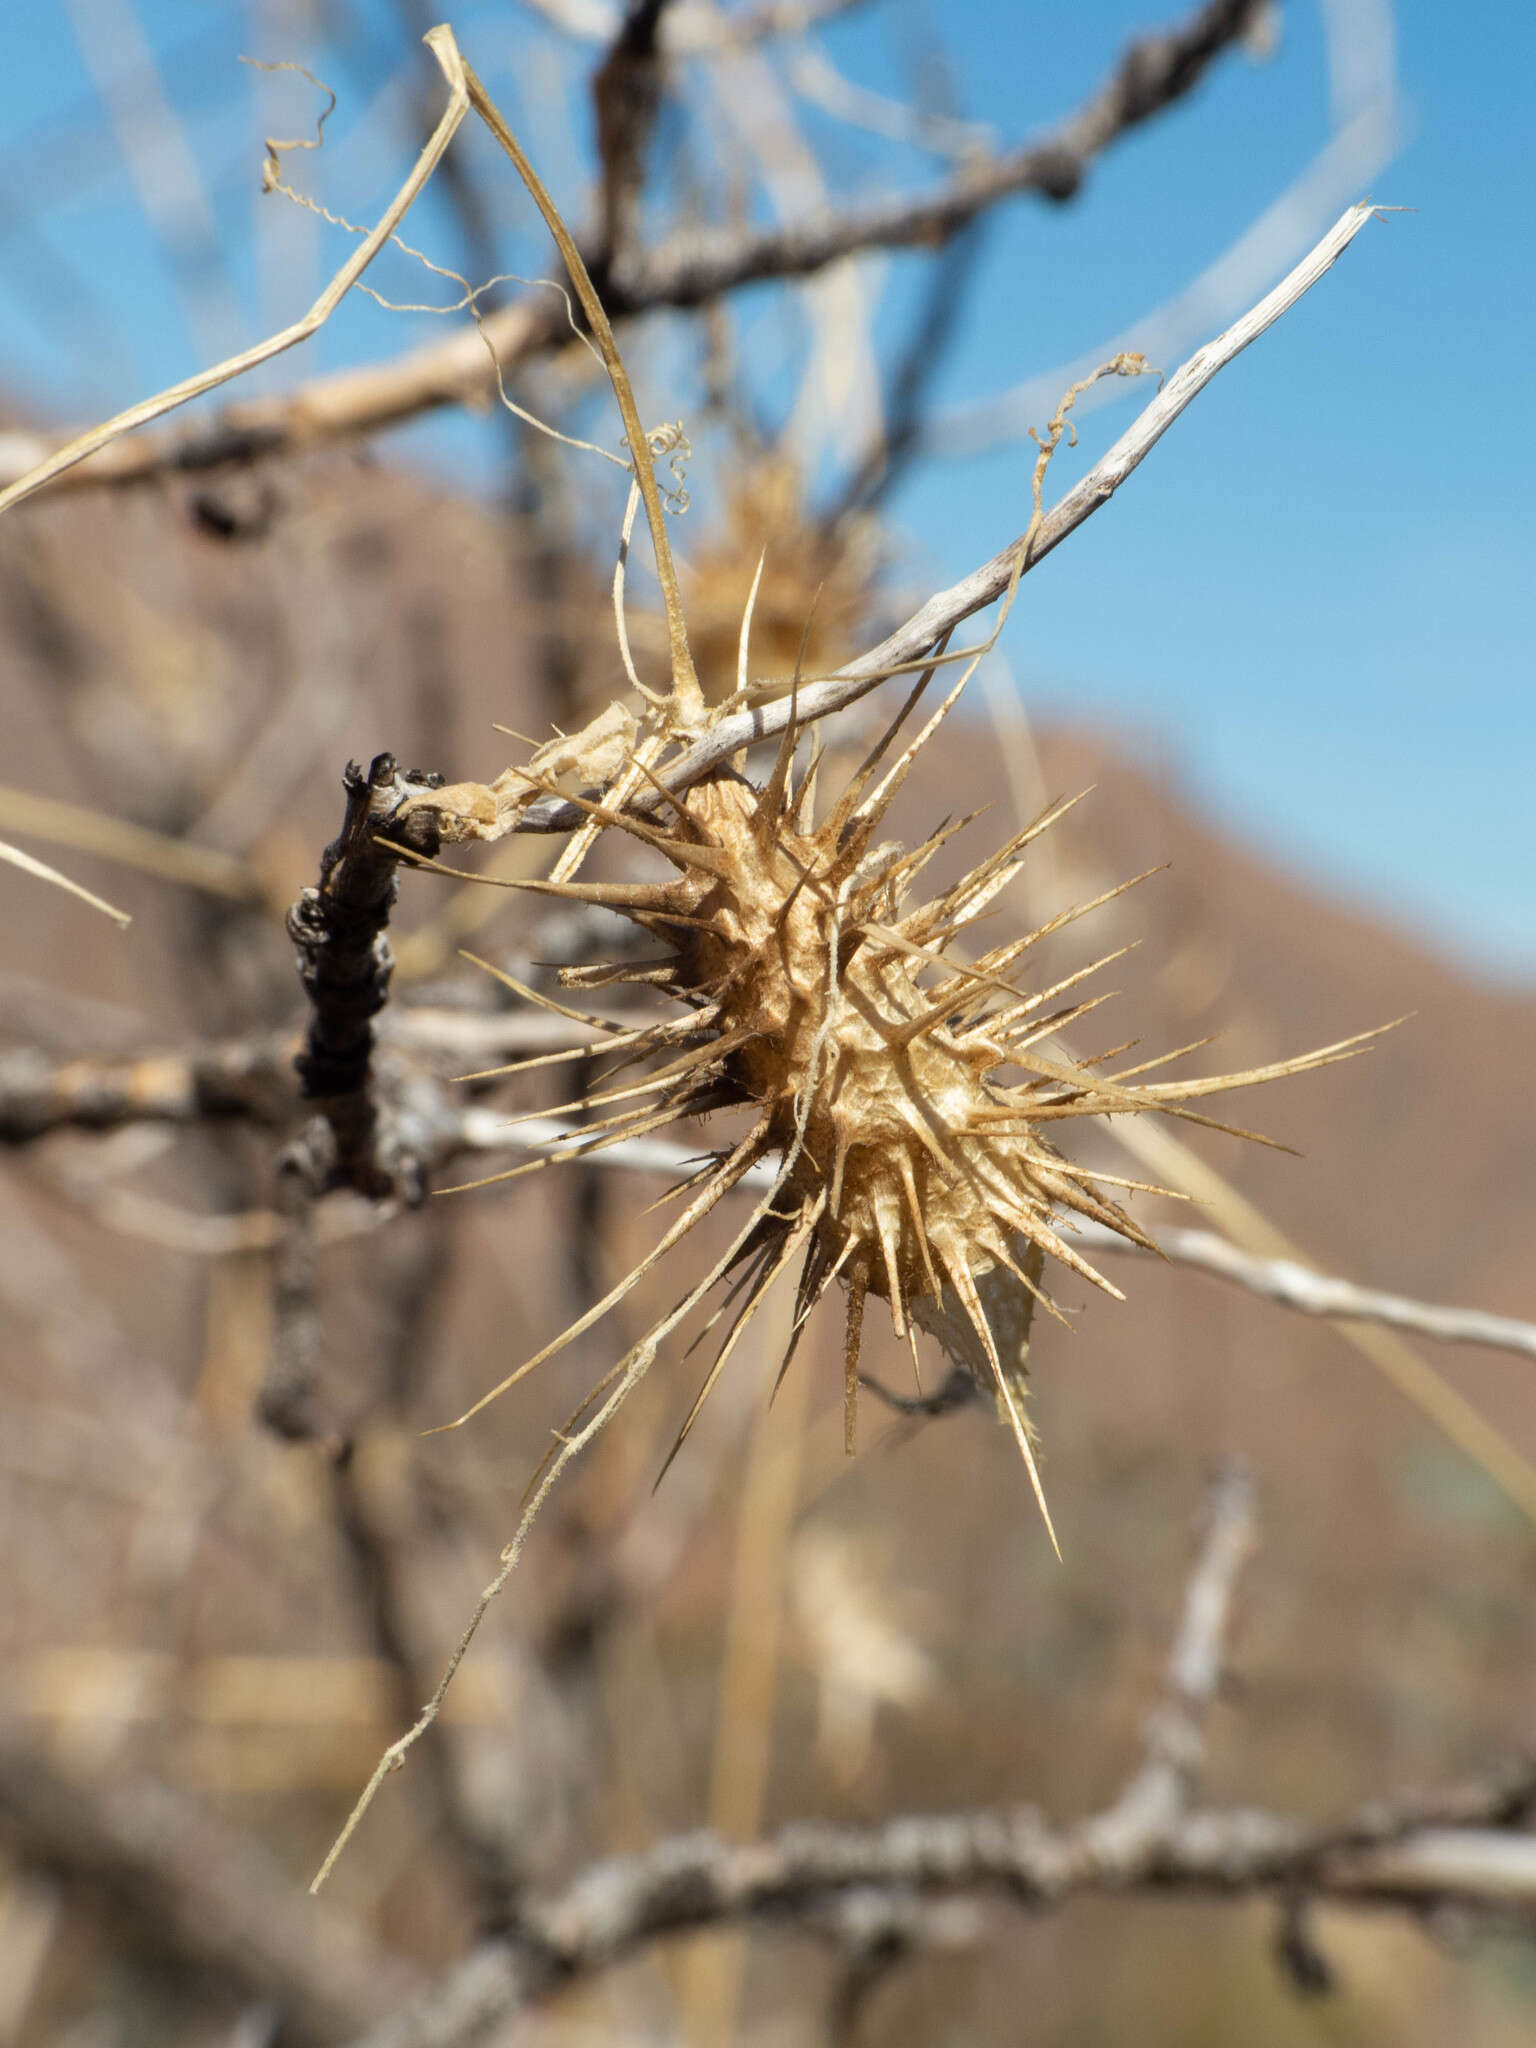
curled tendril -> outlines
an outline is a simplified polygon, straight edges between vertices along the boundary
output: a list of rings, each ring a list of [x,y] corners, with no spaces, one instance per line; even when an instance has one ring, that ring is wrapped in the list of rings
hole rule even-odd
[[[323,147],[325,125],[337,106],[337,95],[333,89],[302,64],[289,60],[268,61],[241,55],[237,60],[254,70],[266,73],[291,72],[303,78],[327,99],[327,105],[317,114],[314,137],[308,138],[265,138],[265,154],[262,173],[262,190],[268,192],[281,186],[281,156],[292,150],[317,151]]]
[[[680,516],[689,509],[691,498],[686,485],[686,466],[692,455],[691,444],[680,421],[662,424],[647,431],[647,441],[653,456],[667,456],[667,469],[674,480],[670,488],[664,488],[663,495],[668,511]]]

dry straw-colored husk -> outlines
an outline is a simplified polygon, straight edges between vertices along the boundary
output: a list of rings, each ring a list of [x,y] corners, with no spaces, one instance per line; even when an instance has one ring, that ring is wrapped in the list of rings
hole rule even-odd
[[[787,727],[773,772],[760,788],[731,768],[670,799],[659,824],[618,816],[609,827],[639,839],[677,870],[668,881],[524,883],[524,887],[615,909],[656,939],[655,955],[566,970],[566,984],[586,988],[636,982],[667,992],[685,1014],[629,1037],[618,1065],[662,1059],[642,1080],[599,1085],[587,1104],[600,1115],[565,1158],[682,1120],[734,1109],[751,1112],[745,1135],[709,1154],[688,1183],[684,1213],[614,1293],[486,1394],[471,1415],[585,1330],[754,1169],[773,1162],[773,1191],[711,1278],[732,1279],[725,1336],[673,1447],[674,1455],[768,1290],[787,1267],[799,1266],[788,1362],[807,1319],[837,1279],[846,1292],[845,1435],[853,1448],[861,1330],[869,1295],[886,1300],[896,1334],[912,1343],[919,1323],[990,1387],[1018,1445],[1050,1527],[1024,1404],[1024,1363],[1035,1306],[1061,1317],[1043,1278],[1048,1258],[1118,1299],[1123,1296],[1062,1234],[1074,1216],[1089,1217],[1149,1250],[1151,1241],[1107,1189],[1142,1186],[1078,1166],[1051,1143],[1049,1127],[1068,1119],[1155,1112],[1212,1124],[1190,1100],[1308,1070],[1351,1055],[1373,1032],[1247,1072],[1180,1080],[1143,1078],[1177,1053],[1116,1070],[1047,1054],[1041,1047],[1103,1000],[1083,987],[1118,951],[1030,989],[1023,978],[1041,942],[1146,877],[1125,883],[965,962],[956,947],[1022,869],[1028,846],[1071,806],[1058,802],[937,896],[915,901],[915,883],[959,826],[947,823],[911,851],[876,836],[910,769],[960,694],[957,687],[882,774],[880,770],[921,685],[878,746],[818,819],[815,762],[795,781],[796,728]]]

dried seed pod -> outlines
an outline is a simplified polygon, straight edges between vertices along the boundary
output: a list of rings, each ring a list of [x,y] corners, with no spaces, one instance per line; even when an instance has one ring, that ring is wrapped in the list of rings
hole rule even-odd
[[[527,884],[536,890],[607,904],[653,934],[663,954],[643,967],[616,961],[567,972],[567,983],[589,987],[634,980],[663,987],[688,1013],[631,1041],[622,1063],[665,1051],[668,1061],[644,1080],[589,1097],[591,1108],[625,1104],[595,1127],[601,1144],[703,1113],[741,1106],[757,1112],[746,1136],[684,1184],[691,1200],[650,1259],[529,1367],[587,1327],[758,1162],[777,1161],[775,1189],[716,1273],[736,1273],[734,1317],[673,1450],[673,1456],[769,1286],[796,1259],[800,1268],[790,1349],[834,1278],[847,1288],[846,1437],[852,1449],[861,1328],[869,1295],[886,1300],[896,1333],[911,1340],[914,1317],[991,1388],[1016,1438],[1050,1528],[1023,1403],[1023,1359],[1035,1305],[1060,1315],[1041,1280],[1047,1255],[1114,1297],[1124,1297],[1060,1232],[1062,1217],[1087,1216],[1143,1246],[1150,1241],[1103,1185],[1114,1177],[1086,1171],[1052,1146],[1045,1128],[1066,1118],[1154,1111],[1214,1123],[1185,1106],[1191,1097],[1303,1071],[1349,1055],[1363,1037],[1247,1073],[1180,1081],[1135,1080],[1159,1060],[1111,1075],[1043,1053],[1040,1045],[1096,1005],[1077,988],[1118,952],[1030,993],[1016,984],[1023,962],[1042,939],[1135,884],[1131,881],[965,964],[951,949],[1021,868],[1025,848],[1070,806],[1058,803],[937,897],[912,905],[913,883],[955,827],[945,826],[912,851],[874,840],[898,788],[959,692],[954,693],[877,781],[901,717],[822,820],[813,819],[815,766],[793,787],[794,722],[764,788],[725,770],[668,802],[667,825],[612,821],[661,853],[679,873],[668,882]]]

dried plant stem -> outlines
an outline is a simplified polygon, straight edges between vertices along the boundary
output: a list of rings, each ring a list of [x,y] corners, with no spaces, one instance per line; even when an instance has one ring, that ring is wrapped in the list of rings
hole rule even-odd
[[[831,676],[802,684],[794,716],[803,727],[842,710],[894,675],[916,671],[947,632],[999,598],[1108,501],[1205,387],[1232,361],[1280,319],[1329,270],[1379,208],[1366,202],[1348,209],[1302,261],[1257,306],[1186,360],[1104,457],[1022,536],[951,588],[937,593],[884,641]],[[707,733],[669,764],[659,779],[676,794],[692,786],[740,749],[782,732],[792,717],[789,700],[784,697],[718,717]],[[520,812],[518,830],[566,832],[581,821],[576,806],[553,797]],[[979,646],[955,650],[947,660],[969,660],[989,650],[996,633]],[[653,810],[662,800],[654,795],[636,798],[634,809]],[[1020,551],[1027,539],[1027,561]]]
[[[596,1437],[646,1371],[654,1357],[658,1337],[642,1343],[631,1352],[613,1391],[581,1428],[562,1440],[555,1455],[549,1460],[528,1501],[514,1537],[502,1552],[499,1570],[483,1590],[433,1694],[410,1729],[386,1749],[309,1887],[311,1894],[318,1893],[364,1817],[385,1777],[402,1766],[407,1754],[435,1722],[451,1684],[493,1600],[499,1595],[515,1570],[537,1514],[568,1465]]]
[[[461,82],[407,177],[376,224],[326,286],[307,313],[280,332],[128,408],[60,448],[0,493],[0,514],[64,472],[137,429],[253,369],[310,338],[325,323],[386,243],[423,189],[469,109],[469,96]]]
[[[998,203],[1031,191],[1054,203],[1073,197],[1095,161],[1113,142],[1192,90],[1212,61],[1239,39],[1263,0],[1209,0],[1163,34],[1133,42],[1085,103],[1063,123],[1017,147],[966,165],[934,192],[900,194],[759,229],[750,225],[712,233],[690,227],[603,280],[615,318],[662,307],[695,307],[758,280],[809,277],[861,249],[940,245]],[[569,338],[564,310],[527,298],[486,317],[481,328],[387,360],[321,377],[279,396],[231,407],[201,432],[119,447],[112,462],[95,462],[70,480],[74,487],[131,482],[257,454],[290,452],[314,441],[366,434],[447,404],[474,402],[495,389],[496,376],[484,360],[489,346],[502,371]],[[744,17],[700,9],[701,23],[678,48],[700,47],[690,37],[705,34],[712,49],[758,40],[740,26]],[[50,453],[18,478],[28,491],[68,466]],[[675,26],[690,10],[671,10],[666,21]],[[79,463],[74,444],[59,455]]]
[[[716,1703],[708,1810],[709,1829],[722,1841],[749,1842],[761,1829],[771,1752],[781,1638],[786,1557],[800,1490],[810,1375],[792,1375],[780,1398],[763,1410],[753,1431],[736,1524],[736,1550]],[[707,2047],[733,2039],[745,1954],[745,1940],[738,1934],[725,1945],[692,1947],[685,1956],[680,1993],[684,2037]],[[782,1355],[789,1334],[786,1326],[769,1326],[762,1348],[769,1361]]]
[[[1317,1270],[1294,1254],[1258,1255],[1211,1231],[1187,1227],[1170,1227],[1155,1232],[1158,1247],[1171,1259],[1233,1282],[1271,1302],[1306,1315],[1339,1321],[1370,1322],[1407,1330],[1444,1342],[1480,1346],[1536,1358],[1536,1324],[1477,1310],[1437,1306],[1383,1290],[1369,1289]],[[1129,1249],[1115,1235],[1085,1221],[1081,1232],[1099,1249]]]
[[[1476,1310],[1423,1302],[1407,1296],[1363,1286],[1312,1267],[1292,1245],[1283,1254],[1259,1255],[1204,1229],[1164,1226],[1147,1230],[1156,1252],[1175,1264],[1185,1264],[1226,1280],[1277,1305],[1334,1322],[1382,1324],[1447,1344],[1465,1344],[1514,1354],[1536,1361],[1536,1323]],[[580,1135],[580,1128],[555,1118],[529,1119],[512,1128],[499,1111],[474,1107],[464,1111],[458,1132],[466,1148],[482,1151],[509,1149],[542,1152]],[[592,1158],[606,1169],[674,1177],[688,1170],[694,1156],[686,1148],[661,1137],[623,1138]],[[1144,1250],[1089,1218],[1077,1218],[1072,1225],[1073,1239],[1092,1251],[1145,1254]],[[770,1174],[758,1167],[743,1178],[744,1188],[767,1184]],[[1122,1119],[1115,1131],[1135,1127],[1130,1119]]]
[[[116,908],[52,866],[5,842],[0,841],[0,861],[51,885],[60,888],[113,920],[123,930],[132,923],[131,915]]]
[[[705,703],[692,658],[647,430],[643,426],[627,373],[606,314],[580,252],[540,178],[474,71],[465,63],[449,28],[438,26],[425,38],[457,97],[461,89],[515,167],[556,242],[606,368],[622,418],[637,484],[646,512],[667,619],[675,714],[684,728],[696,728],[704,722]]]
[[[1433,1336],[1456,1326],[1457,1311],[1427,1311],[1389,1296],[1385,1315],[1349,1309],[1345,1283],[1334,1283],[1333,1307],[1325,1312],[1340,1334],[1440,1431],[1493,1480],[1525,1517],[1536,1524],[1536,1467],[1385,1322]],[[1201,1203],[1242,1250],[1281,1268],[1276,1288],[1284,1288],[1291,1273],[1308,1270],[1304,1254],[1223,1176],[1165,1129],[1124,1117],[1113,1127],[1116,1138],[1146,1165]],[[1474,1334],[1487,1325],[1477,1317],[1460,1327],[1466,1341],[1487,1341]],[[1293,1292],[1270,1291],[1270,1297],[1301,1307]],[[1197,1248],[1193,1263],[1215,1264]]]
[[[262,884],[248,863],[210,847],[202,846],[25,788],[0,785],[0,808],[11,831],[107,859],[123,866],[183,884],[227,900],[252,905],[262,902]]]

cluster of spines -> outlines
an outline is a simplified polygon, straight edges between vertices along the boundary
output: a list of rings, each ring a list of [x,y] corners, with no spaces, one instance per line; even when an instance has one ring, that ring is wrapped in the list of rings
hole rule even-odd
[[[1020,872],[1026,847],[1079,799],[1056,804],[929,902],[904,907],[923,868],[973,816],[944,824],[911,852],[872,841],[909,769],[959,694],[951,694],[877,782],[876,771],[921,691],[922,682],[821,823],[814,822],[815,761],[795,786],[796,725],[789,719],[771,776],[757,790],[733,767],[676,796],[637,755],[628,787],[650,786],[670,829],[612,806],[587,805],[594,831],[613,826],[662,855],[678,872],[670,882],[561,880],[521,886],[615,909],[655,936],[664,950],[655,960],[605,962],[565,972],[567,986],[652,985],[687,1005],[682,1017],[628,1031],[600,1019],[617,1065],[583,1103],[582,1135],[552,1156],[569,1160],[715,1110],[751,1108],[751,1127],[671,1191],[684,1206],[649,1256],[587,1313],[483,1398],[489,1400],[595,1323],[757,1166],[778,1160],[773,1198],[721,1270],[733,1284],[705,1331],[730,1317],[721,1345],[667,1460],[669,1464],[765,1295],[795,1258],[802,1257],[785,1370],[810,1313],[838,1277],[847,1286],[845,1429],[852,1447],[861,1335],[868,1294],[886,1298],[897,1333],[914,1345],[913,1303],[958,1302],[1016,1437],[1049,1527],[1017,1372],[999,1354],[979,1282],[1005,1274],[1025,1304],[1061,1313],[1040,1282],[1046,1254],[1117,1299],[1120,1293],[1055,1227],[1062,1211],[1087,1217],[1152,1250],[1151,1241],[1104,1188],[1145,1189],[1147,1184],[1074,1164],[1046,1140],[1044,1126],[1067,1119],[1154,1110],[1235,1131],[1187,1106],[1188,1098],[1291,1074],[1349,1055],[1362,1037],[1242,1074],[1149,1083],[1142,1077],[1195,1045],[1104,1074],[1128,1044],[1083,1061],[1041,1049],[1107,999],[1075,991],[1127,949],[1116,950],[1031,993],[1009,978],[1039,943],[1147,877],[1137,876],[966,962],[950,950]],[[611,1086],[620,1070],[660,1054],[664,1064],[639,1079]]]

